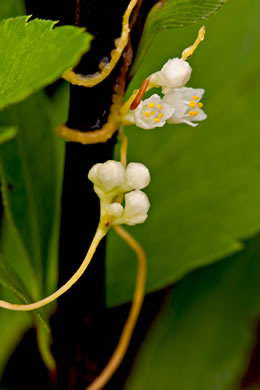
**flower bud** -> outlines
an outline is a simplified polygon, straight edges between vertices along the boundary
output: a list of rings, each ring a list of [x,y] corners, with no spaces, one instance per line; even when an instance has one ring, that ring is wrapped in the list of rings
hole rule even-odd
[[[161,86],[164,94],[168,92],[174,88],[179,88],[184,86],[189,80],[191,75],[192,69],[189,63],[180,58],[175,58],[173,59],[169,59],[162,68],[161,71],[155,73],[151,75],[150,80],[151,83]]]
[[[139,163],[129,163],[126,169],[126,184],[130,189],[134,189],[139,190],[145,188],[150,182],[150,173],[148,169],[143,164]]]
[[[91,169],[88,176],[91,181],[97,186],[98,186],[100,190],[106,193],[110,191],[114,188],[123,184],[125,180],[125,169],[123,165],[119,162],[111,160],[109,160],[102,164],[95,164]]]
[[[106,206],[106,210],[110,216],[118,217],[122,217],[121,216],[124,210],[122,205],[120,203],[116,202],[113,203]]]

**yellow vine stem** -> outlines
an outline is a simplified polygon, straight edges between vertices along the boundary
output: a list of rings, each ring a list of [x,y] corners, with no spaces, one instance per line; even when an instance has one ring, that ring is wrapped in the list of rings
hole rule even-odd
[[[197,48],[201,41],[203,41],[205,36],[205,26],[202,26],[199,31],[198,34],[198,35],[193,45],[185,49],[182,53],[182,59],[186,61],[187,59],[191,57],[194,52]]]
[[[120,161],[125,168],[127,164],[127,156],[128,140],[127,136],[124,133],[122,129],[119,130],[119,135],[121,139],[120,156]]]
[[[112,97],[112,103],[110,113],[107,122],[103,125],[101,129],[93,131],[88,132],[84,132],[74,129],[69,128],[64,124],[59,125],[56,129],[56,134],[60,137],[64,138],[68,142],[77,142],[83,144],[90,144],[103,143],[110,139],[116,131],[120,125],[118,112],[119,112],[122,105],[123,99],[120,95],[114,94]]]
[[[111,52],[111,59],[109,63],[100,63],[99,68],[100,66],[101,71],[91,75],[83,75],[75,73],[73,70],[69,69],[63,73],[63,78],[71,83],[75,85],[87,87],[92,87],[98,84],[104,80],[112,71],[116,65],[122,54],[128,42],[129,34],[129,19],[134,8],[138,1],[139,0],[131,0],[123,16],[121,37],[115,40],[115,48]]]
[[[33,310],[38,309],[50,303],[55,300],[62,295],[73,286],[81,276],[82,276],[90,262],[95,252],[97,247],[102,239],[107,233],[107,229],[98,227],[87,253],[81,265],[72,277],[61,287],[55,292],[49,296],[45,298],[34,303],[28,304],[15,304],[0,300],[0,307],[10,310],[15,311],[29,311]]]
[[[114,229],[119,236],[126,241],[136,254],[139,262],[135,293],[129,315],[122,332],[117,346],[107,365],[98,377],[88,386],[86,390],[101,390],[113,375],[121,363],[124,357],[128,347],[142,306],[144,295],[144,290],[146,278],[146,256],[144,250],[136,240],[124,229],[119,225],[114,225]]]

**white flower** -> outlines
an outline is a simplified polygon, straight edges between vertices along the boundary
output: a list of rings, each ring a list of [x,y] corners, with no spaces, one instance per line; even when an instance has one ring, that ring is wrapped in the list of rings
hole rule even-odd
[[[102,192],[106,193],[123,184],[125,180],[125,169],[123,165],[119,162],[113,160],[109,160],[104,163],[99,163],[94,165],[90,170],[88,176],[89,180],[93,182]]]
[[[196,89],[184,87],[182,88],[177,88],[173,90],[166,94],[162,100],[167,104],[170,104],[176,109],[171,117],[167,119],[167,123],[173,124],[180,123],[185,123],[194,127],[198,125],[197,123],[192,123],[195,121],[200,121],[205,120],[207,116],[202,109],[203,105],[200,101],[204,93],[204,89]]]
[[[148,198],[146,194],[138,189],[134,191],[130,192],[125,195],[125,208],[120,218],[114,220],[114,224],[122,224],[134,225],[139,223],[143,223],[148,217],[148,211],[150,207],[150,203]]]
[[[140,163],[129,163],[126,169],[126,186],[130,188],[130,189],[134,189],[139,190],[145,188],[150,182],[150,173],[147,167]]]
[[[108,162],[95,164],[90,170],[88,176],[89,180],[93,182],[95,191],[100,199],[100,210],[101,220],[105,226],[124,223],[124,224],[133,225],[144,222],[147,218],[147,214],[150,204],[146,194],[139,190],[149,185],[150,179],[150,174],[148,169],[141,163],[129,163],[126,169],[120,162],[109,160]],[[122,206],[118,197],[128,191],[132,191],[125,195],[125,207]]]
[[[117,217],[121,217],[122,214],[124,210],[123,206],[119,203],[118,202],[114,202],[114,203],[106,205],[106,211],[110,216]]]
[[[141,101],[137,108],[128,114],[125,119],[132,123],[134,123],[139,127],[145,129],[151,129],[157,127],[161,127],[165,124],[167,119],[174,113],[174,109],[171,105],[167,104],[163,104],[162,100],[159,95],[155,94],[149,98],[143,101]]]
[[[189,80],[191,75],[192,69],[188,62],[185,61],[181,58],[175,58],[173,59],[169,59],[162,68],[161,70],[151,75],[149,79],[150,84],[162,87],[162,92],[165,94],[174,88],[179,88],[184,86]]]

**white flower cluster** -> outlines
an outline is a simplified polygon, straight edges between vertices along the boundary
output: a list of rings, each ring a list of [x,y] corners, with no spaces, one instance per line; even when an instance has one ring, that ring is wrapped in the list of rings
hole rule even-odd
[[[116,224],[124,224],[133,225],[145,222],[150,205],[147,195],[144,192],[140,191],[150,183],[150,174],[148,169],[141,163],[129,163],[126,169],[119,161],[109,160],[104,163],[95,164],[90,170],[88,176],[89,180],[94,183],[94,189],[100,199],[101,213],[101,221],[107,222],[111,225]],[[124,208],[118,200],[119,196],[125,193],[125,205]]]
[[[188,62],[181,58],[175,58],[167,61],[160,71],[153,74],[149,77],[149,86],[162,87],[163,98],[156,94],[145,100],[140,103],[135,110],[129,112],[126,119],[130,122],[144,129],[151,129],[157,127],[161,127],[166,123],[185,123],[194,127],[198,125],[193,121],[200,121],[205,119],[206,115],[202,109],[203,105],[200,101],[204,93],[204,89],[196,89],[184,87],[191,77],[192,69]]]

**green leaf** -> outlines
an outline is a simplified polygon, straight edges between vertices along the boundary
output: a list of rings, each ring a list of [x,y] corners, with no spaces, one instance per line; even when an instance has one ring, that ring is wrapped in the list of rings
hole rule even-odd
[[[19,275],[26,285],[31,285],[32,290],[28,290],[34,299],[39,298],[53,291],[56,285],[57,277],[58,240],[60,204],[64,150],[64,142],[55,136],[51,113],[47,100],[41,93],[31,97],[24,102],[10,108],[0,115],[0,122],[9,123],[15,122],[16,126],[19,130],[16,138],[0,146],[0,152],[2,191],[5,210],[5,225],[2,230],[2,251],[5,261],[15,269],[19,269]],[[23,269],[20,268],[23,262]]]
[[[0,339],[1,346],[0,351],[0,378],[1,376],[6,364],[12,353],[21,339],[26,330],[32,325],[32,317],[29,313],[23,312],[13,312],[2,309],[0,309],[0,322],[1,326]],[[0,289],[1,299],[10,300],[14,297],[12,296],[14,295],[3,289]]]
[[[25,14],[25,10],[24,1],[22,0],[1,0],[0,5],[0,19],[4,19],[7,18],[21,15]]]
[[[28,303],[46,296],[55,290],[57,282],[58,246],[60,207],[64,154],[64,142],[55,136],[53,122],[57,123],[58,118],[54,118],[47,99],[41,93],[33,96],[23,102],[11,107],[4,112],[0,114],[0,123],[4,125],[14,123],[18,130],[17,137],[0,146],[1,175],[4,210],[4,216],[1,228],[0,248],[2,255],[0,266],[0,283],[9,289],[24,303]],[[51,341],[50,332],[46,332],[46,324],[54,305],[48,305],[45,310],[33,313],[34,320],[37,330],[38,344],[43,358],[50,369],[54,363],[49,348]],[[0,356],[0,367],[5,365],[4,359],[8,358],[25,330],[32,325],[32,320],[25,322],[19,317],[17,324],[17,337],[14,338],[15,342],[10,344],[10,349],[6,348]],[[8,321],[12,321],[12,316],[7,313],[7,319],[3,322],[3,326],[8,328]],[[3,329],[3,337],[9,337],[8,329]],[[13,302],[15,297],[9,294],[7,300]],[[10,335],[14,333],[14,326],[10,326]],[[1,299],[5,299],[3,295],[4,291],[1,291]],[[23,318],[23,313],[17,313]],[[0,336],[0,345],[2,341]]]
[[[0,45],[0,109],[6,106],[20,101],[41,88],[59,78],[64,71],[77,63],[82,55],[88,50],[90,42],[90,35],[83,31],[85,30],[70,26],[64,26],[53,29],[56,22],[36,19],[28,22],[29,16],[25,16],[4,20],[0,23],[0,34],[1,38]]]
[[[159,389],[170,390],[174,388],[184,390],[232,390],[240,388],[237,383],[247,366],[250,352],[252,348],[256,334],[256,321],[260,313],[260,264],[259,260],[260,246],[259,237],[248,242],[244,251],[229,258],[219,263],[194,272],[177,285],[170,299],[147,338],[138,358],[130,381],[126,389],[132,390]]]
[[[216,13],[219,9],[227,0],[163,0],[157,2],[153,7],[149,13],[145,23],[140,44],[139,44],[137,53],[134,64],[130,72],[134,74],[140,65],[141,62],[149,47],[157,34],[162,31],[169,29],[179,28],[182,27],[197,23],[207,18]]]
[[[206,25],[207,34],[205,40],[190,61],[194,71],[189,86],[205,88],[204,108],[209,117],[197,127],[193,128],[183,125],[174,125],[147,131],[131,127],[125,130],[129,137],[128,161],[141,161],[150,168],[152,180],[147,190],[151,203],[148,220],[141,226],[129,228],[130,232],[143,244],[148,256],[148,272],[147,291],[153,291],[176,281],[192,269],[220,259],[239,249],[239,240],[255,234],[260,229],[260,155],[259,151],[260,139],[258,112],[260,52],[260,26],[259,21],[260,5],[258,1],[245,4],[243,0],[227,3],[226,8]],[[107,287],[108,301],[110,305],[118,304],[131,299],[133,291],[136,269],[136,261],[132,252],[112,232],[108,244]],[[131,86],[131,90],[137,87],[148,74],[159,69],[173,52],[173,48],[164,43],[176,42],[174,52],[180,53],[192,36],[196,35],[197,28],[190,27],[183,31],[169,31],[158,36],[143,66]],[[230,19],[238,21],[230,30]]]
[[[5,127],[0,127],[0,144],[1,144],[10,140],[16,136],[17,130],[15,127],[11,126],[7,126]]]
[[[47,367],[52,368],[54,365],[52,356],[50,354],[49,349],[51,340],[50,331],[46,322],[48,317],[47,311],[41,310],[41,314],[38,310],[29,313],[31,320],[24,323],[24,313],[17,312],[22,317],[17,320],[17,330],[19,337],[15,339],[17,344],[19,341],[23,334],[29,327],[33,326],[33,322],[37,327],[37,336],[39,347],[43,357],[46,362]],[[23,283],[14,271],[9,271],[4,263],[1,255],[0,257],[0,284],[11,292],[14,295],[7,296],[7,301],[14,301],[15,296],[17,299],[17,303],[28,303],[32,302],[31,297]],[[4,350],[0,355],[0,375],[12,351],[15,347],[15,343],[11,342],[11,348],[4,349]],[[9,336],[8,323],[5,319],[3,326],[7,328],[0,336],[1,346],[4,342],[1,337]],[[9,321],[13,321],[13,317],[9,315],[9,311],[7,310],[1,309],[1,313],[4,317],[6,313]],[[3,327],[1,322],[1,331],[3,331]],[[11,334],[13,333],[13,329],[11,326]]]

